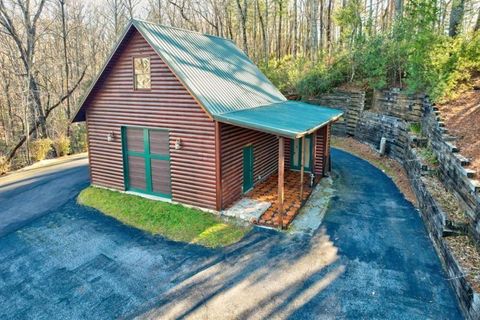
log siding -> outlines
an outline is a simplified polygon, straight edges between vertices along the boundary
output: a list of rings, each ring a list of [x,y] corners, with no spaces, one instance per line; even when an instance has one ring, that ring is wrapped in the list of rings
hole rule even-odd
[[[314,138],[315,140],[315,146],[314,155],[315,153],[314,162],[314,172],[316,175],[323,176],[325,172],[326,157],[328,157],[329,143],[330,134],[329,125],[327,125],[317,130]]]
[[[116,52],[86,103],[88,107],[86,112],[91,176],[92,184],[125,191],[121,137],[121,126],[133,126],[168,129],[170,158],[172,200],[211,209],[217,209],[216,191],[215,124],[168,67],[138,32],[133,29],[126,37],[122,45]],[[149,57],[151,65],[151,90],[133,90],[133,56]],[[114,141],[107,142],[106,137],[109,132],[114,132]],[[175,150],[176,139],[181,139],[181,150]]]
[[[273,135],[253,130],[238,127],[226,124],[221,124],[220,128],[221,144],[221,161],[222,183],[222,207],[226,208],[232,204],[242,196],[243,192],[242,188],[243,184],[243,147],[249,144],[253,144],[254,170],[254,185],[265,179],[273,173],[277,171],[278,159],[278,144],[277,137]]]
[[[272,174],[276,173],[278,166],[278,138],[274,135],[269,134],[253,130],[242,128],[227,124],[220,124],[221,149],[221,162],[222,208],[227,208],[231,205],[243,195],[243,147],[249,144],[253,144],[254,160],[254,185],[255,185],[267,178]],[[324,155],[328,148],[328,127],[326,126],[319,129],[314,136],[314,152],[312,156],[315,174],[323,176],[323,170],[325,163]],[[290,147],[291,139],[286,139],[285,144],[285,170],[289,170],[290,166]]]

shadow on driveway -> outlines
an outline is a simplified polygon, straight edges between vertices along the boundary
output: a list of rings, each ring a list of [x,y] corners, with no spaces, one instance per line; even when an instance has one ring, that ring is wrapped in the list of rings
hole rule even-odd
[[[454,296],[416,210],[400,193],[390,179],[368,163],[342,151],[334,150],[332,154],[336,193],[322,225],[313,236],[288,234],[256,228],[237,244],[220,250],[212,250],[197,246],[169,241],[126,226],[93,210],[77,205],[73,199],[19,229],[0,238],[0,318],[33,318],[48,319],[75,318],[108,319],[121,317],[162,318],[273,318],[310,319],[350,318],[387,319],[461,319]]]

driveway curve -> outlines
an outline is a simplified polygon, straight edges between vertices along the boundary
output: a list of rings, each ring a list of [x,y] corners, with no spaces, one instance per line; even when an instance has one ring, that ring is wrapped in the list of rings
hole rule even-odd
[[[407,201],[388,177],[365,161],[339,150],[332,150],[332,156],[335,194],[321,227],[312,235],[294,235],[256,228],[237,244],[220,250],[212,250],[193,245],[174,242],[133,229],[95,211],[78,205],[71,193],[65,194],[64,205],[51,207],[39,217],[23,226],[0,237],[0,319],[102,319],[123,318],[262,319],[266,318],[287,319],[462,319],[455,298],[416,209]]]

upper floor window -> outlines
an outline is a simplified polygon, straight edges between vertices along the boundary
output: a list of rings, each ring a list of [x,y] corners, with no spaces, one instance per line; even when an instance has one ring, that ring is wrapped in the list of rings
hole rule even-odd
[[[151,89],[151,79],[150,62],[150,58],[144,57],[139,58],[134,58],[134,89]]]

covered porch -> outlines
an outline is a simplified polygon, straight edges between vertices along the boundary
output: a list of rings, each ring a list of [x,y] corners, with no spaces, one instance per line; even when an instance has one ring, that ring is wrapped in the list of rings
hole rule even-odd
[[[253,190],[246,194],[246,196],[255,200],[263,202],[269,202],[272,204],[262,215],[257,222],[257,224],[274,227],[282,227],[287,228],[298,213],[300,209],[307,200],[312,192],[314,185],[320,181],[321,177],[316,176],[313,187],[310,183],[311,173],[304,173],[303,186],[303,193],[300,192],[301,188],[301,183],[300,172],[291,170],[285,170],[284,193],[283,214],[279,211],[278,200],[278,174],[272,175],[264,181],[258,184]]]
[[[311,193],[313,187],[329,169],[329,131],[330,123],[338,119],[343,114],[339,110],[293,101],[286,101],[262,107],[232,112],[219,116],[221,122],[275,135],[278,145],[277,168],[276,172],[265,179],[255,184],[251,190],[245,187],[245,165],[244,169],[244,190],[247,190],[245,196],[259,201],[272,203],[258,220],[257,223],[280,228],[286,228],[292,221]],[[319,147],[317,133],[321,130],[323,134],[322,143]],[[317,170],[315,165],[321,161],[321,168]],[[252,174],[251,179],[255,179]]]

